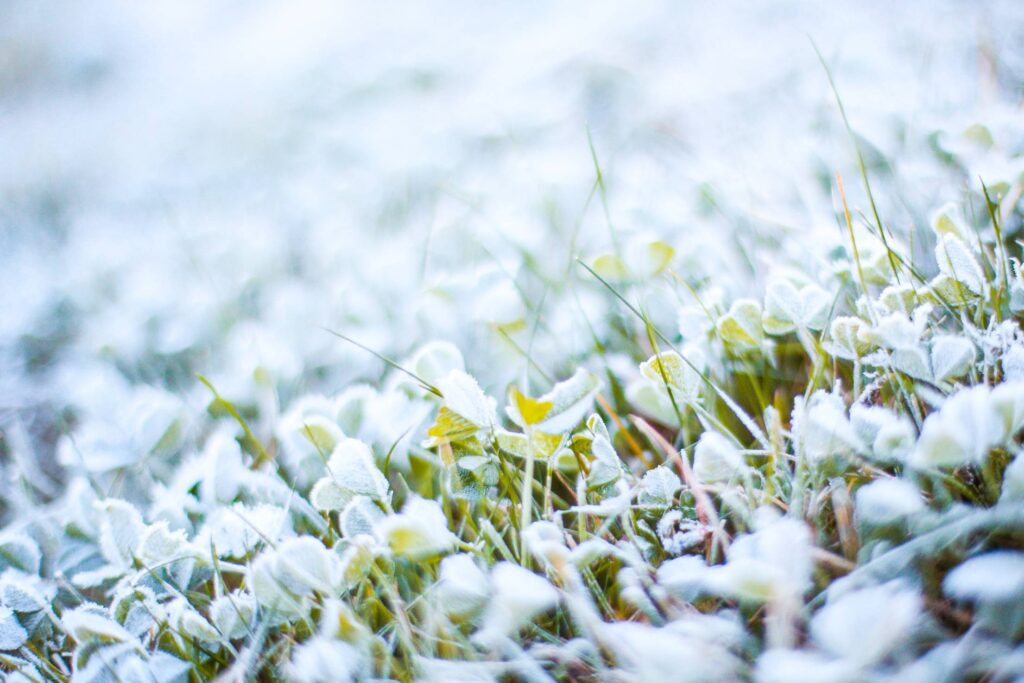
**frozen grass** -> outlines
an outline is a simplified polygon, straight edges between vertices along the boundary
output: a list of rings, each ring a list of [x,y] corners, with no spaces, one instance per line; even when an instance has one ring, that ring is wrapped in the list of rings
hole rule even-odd
[[[852,161],[801,179],[809,195],[820,186],[827,210],[804,226],[743,210],[709,185],[699,186],[683,227],[656,219],[680,206],[648,208],[627,163],[615,167],[590,135],[578,217],[552,199],[541,229],[494,229],[471,193],[444,189],[460,210],[409,259],[390,256],[391,233],[337,246],[329,223],[312,232],[322,240],[288,252],[232,232],[188,255],[203,286],[155,287],[127,248],[107,273],[84,269],[20,336],[16,351],[26,383],[39,382],[44,406],[15,410],[3,423],[4,529],[0,535],[0,661],[15,681],[347,680],[852,681],[1013,680],[1024,676],[1024,357],[1021,193],[1024,188],[1024,130],[1016,106],[994,104],[981,119],[903,130],[899,152],[888,157],[847,119],[827,67],[816,73],[835,123],[830,139]],[[416,223],[414,188],[377,225]],[[356,253],[336,280],[339,250]],[[232,280],[241,261],[259,275]],[[296,325],[297,309],[321,327]],[[329,288],[348,285],[336,308]]]

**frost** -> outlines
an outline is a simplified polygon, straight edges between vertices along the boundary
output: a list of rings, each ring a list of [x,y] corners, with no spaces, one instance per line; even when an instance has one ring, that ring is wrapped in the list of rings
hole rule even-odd
[[[975,603],[975,620],[985,628],[1012,641],[1024,636],[1024,553],[1007,550],[997,550],[967,560],[948,574],[943,582],[943,589],[946,594],[959,599]]]
[[[429,384],[435,384],[453,371],[465,371],[465,363],[462,354],[454,344],[446,341],[433,341],[422,346],[412,356],[408,364],[414,374]]]
[[[806,525],[792,518],[768,522],[764,527],[751,534],[738,538],[730,548],[726,566],[715,569],[708,577],[707,585],[717,592],[753,601],[778,600],[791,600],[800,596],[810,587],[812,565],[810,555],[811,539]]]
[[[486,645],[494,643],[502,637],[512,635],[537,615],[554,607],[559,602],[559,595],[556,589],[545,579],[517,565],[507,562],[499,562],[493,568],[490,575],[493,592],[485,613],[482,629],[473,636],[475,640]]]
[[[0,650],[15,650],[21,647],[28,639],[28,635],[17,619],[13,611],[8,607],[4,606],[0,606]]]
[[[903,462],[914,448],[916,440],[913,424],[907,419],[894,413],[886,408],[878,406],[865,406],[857,404],[850,409],[850,419],[852,427],[861,443],[869,444],[875,458],[884,462]]]
[[[678,510],[669,510],[659,521],[657,525],[658,536],[666,553],[672,556],[676,556],[702,547],[710,535],[710,529],[696,520],[684,518],[682,512]]]
[[[793,412],[793,431],[796,442],[802,447],[807,458],[813,461],[819,461],[826,458],[847,455],[860,450],[863,446],[848,418],[842,400],[835,394],[819,390],[805,402],[799,399],[795,402]]]
[[[652,357],[640,365],[641,374],[648,380],[660,389],[665,390],[666,385],[671,388],[677,401],[684,402],[691,401],[696,398],[702,382],[699,371],[704,364],[704,354],[694,347],[683,349],[688,353],[686,358],[674,351],[663,352]]]
[[[909,639],[919,622],[922,600],[916,589],[897,583],[892,583],[847,593],[829,603],[814,616],[810,626],[811,637],[819,646],[833,655],[866,666],[878,663],[891,653],[899,651]]]
[[[943,583],[943,588],[946,593],[954,597],[982,602],[1003,602],[1018,601],[1024,598],[1024,553],[1008,551],[994,551],[968,560],[948,574]]]
[[[765,297],[765,304],[763,316],[763,325],[766,332],[773,335],[784,335],[797,329],[820,330],[826,325],[832,304],[832,297],[821,287],[812,283],[799,287],[786,280],[775,280],[768,285]]]
[[[112,567],[127,568],[131,566],[145,526],[139,511],[130,503],[115,498],[96,503],[96,507],[100,514],[100,534],[99,543],[102,554]]]
[[[241,638],[250,633],[257,606],[254,596],[246,592],[236,590],[227,595],[216,598],[211,604],[209,610],[212,623],[220,634],[225,638],[231,640]]]
[[[591,409],[593,400],[600,387],[600,383],[596,375],[580,368],[572,377],[555,385],[551,391],[535,399],[525,397],[513,387],[507,411],[513,422],[525,429],[529,427],[550,434],[556,434],[566,431],[576,425]]]
[[[5,532],[0,538],[0,568],[13,568],[33,575],[40,571],[42,556],[38,544],[30,537],[23,535],[9,532]]]
[[[958,336],[942,335],[934,339],[931,351],[932,375],[935,381],[942,382],[960,378],[967,373],[973,364],[976,353],[974,345],[967,339]]]
[[[859,318],[850,316],[839,316],[834,318],[830,326],[830,340],[825,343],[826,350],[834,356],[847,360],[856,360],[867,352],[871,346],[863,340],[864,332],[868,324]]]
[[[741,349],[757,349],[763,344],[764,330],[762,324],[762,311],[759,303],[751,299],[739,299],[733,303],[728,312],[717,321],[717,332],[725,344]]]
[[[389,515],[377,522],[375,532],[381,542],[389,546],[395,554],[415,560],[424,559],[449,552],[454,546],[455,538],[449,530],[444,513],[436,501],[413,496],[404,506],[401,513]]]
[[[693,683],[732,680],[738,676],[741,662],[718,643],[683,637],[669,628],[657,628],[646,624],[619,622],[603,627],[604,635],[609,646],[621,661],[624,669],[643,681],[673,680],[683,683]],[[687,662],[686,667],[679,664],[683,661]]]
[[[495,400],[486,396],[474,378],[460,370],[454,369],[436,383],[444,398],[445,406],[480,429],[491,430],[497,423]]]
[[[287,667],[289,679],[298,683],[331,683],[335,681],[354,681],[361,678],[360,673],[363,663],[363,655],[349,643],[320,636],[316,636],[295,647]]]
[[[961,390],[947,400],[938,411],[929,415],[925,421],[919,441],[911,459],[916,465],[924,467],[945,467],[971,463],[981,463],[991,448],[1001,444],[1019,430],[1024,419],[1024,394],[1018,384],[1003,384],[994,389],[981,385]]]
[[[439,571],[439,583],[436,590],[440,603],[447,612],[454,615],[463,616],[476,612],[486,604],[489,594],[489,581],[487,576],[477,565],[470,554],[455,554],[441,560]]]
[[[694,450],[693,472],[702,482],[715,483],[735,481],[742,478],[747,469],[742,454],[730,440],[716,432],[708,431],[702,434]]]
[[[372,452],[367,445],[355,439],[344,438],[333,451],[327,464],[328,475],[320,479],[315,485],[310,495],[310,502],[319,510],[325,511],[342,510],[355,496],[364,496],[374,500],[384,501],[389,499],[390,488],[386,478],[375,465]]]
[[[645,473],[641,481],[641,490],[637,501],[643,505],[649,505],[661,507],[668,507],[671,503],[675,494],[683,485],[678,476],[668,465],[661,465]]]
[[[62,623],[68,634],[80,643],[95,641],[107,643],[115,642],[128,643],[135,643],[134,637],[120,625],[106,617],[98,606],[87,604],[64,613],[61,618]]]
[[[985,282],[984,273],[974,256],[961,238],[951,234],[943,234],[935,248],[935,256],[941,273],[967,288],[973,294],[980,295],[984,292]]]
[[[866,524],[880,526],[899,522],[925,509],[920,492],[912,483],[901,479],[878,479],[859,488],[856,495],[856,515],[859,522]]]

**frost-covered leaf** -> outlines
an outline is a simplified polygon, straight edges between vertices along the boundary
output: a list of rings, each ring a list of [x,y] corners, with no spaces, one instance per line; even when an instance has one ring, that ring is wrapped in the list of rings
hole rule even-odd
[[[237,590],[217,598],[210,604],[209,612],[212,623],[224,638],[231,640],[241,638],[249,633],[256,613],[257,605],[255,599],[250,593]]]
[[[943,590],[948,595],[974,604],[974,620],[983,630],[1000,635],[1012,642],[1017,642],[1024,634],[1024,553],[1008,550],[995,550],[968,560],[948,574],[943,583]]]
[[[742,454],[732,441],[717,432],[706,431],[701,436],[695,448],[693,470],[699,480],[709,483],[729,482],[741,479],[747,468]]]
[[[490,593],[488,576],[479,568],[471,555],[461,553],[446,557],[441,561],[439,571],[439,582],[436,589],[439,601],[445,611],[452,615],[463,616],[471,614],[482,608],[486,603]]]
[[[851,426],[862,444],[870,444],[873,457],[884,462],[903,462],[914,447],[916,440],[913,424],[908,420],[881,406],[866,406],[858,404],[852,407],[850,411]]]
[[[940,335],[933,340],[931,351],[932,376],[936,382],[945,382],[960,378],[969,371],[974,362],[976,351],[974,346],[966,337],[950,335]]]
[[[492,570],[490,577],[493,590],[491,599],[488,603],[482,628],[474,636],[474,640],[484,645],[488,645],[505,636],[512,635],[537,615],[553,607],[558,603],[559,595],[556,589],[544,578],[510,562],[498,562]]]
[[[941,467],[982,462],[990,449],[1002,442],[1020,428],[1021,410],[1024,406],[1023,395],[1015,385],[1002,385],[993,391],[983,384],[957,392],[945,401],[940,410],[929,415],[926,419],[912,459],[916,465],[924,467]]]
[[[941,239],[947,236],[953,236],[966,242],[970,240],[971,234],[964,222],[958,207],[952,203],[947,203],[934,212],[931,218],[931,227],[937,238]]]
[[[444,397],[445,406],[458,415],[475,425],[480,429],[489,430],[497,423],[496,412],[496,405],[494,399],[486,396],[475,379],[463,371],[456,369],[451,371],[437,382],[437,386]]]
[[[759,303],[751,299],[737,299],[731,306],[728,312],[717,321],[717,331],[724,344],[741,349],[755,349],[760,347],[763,342],[764,332],[762,325],[762,311]]]
[[[952,234],[943,234],[935,247],[935,256],[941,273],[961,284],[972,293],[980,296],[984,291],[985,281],[984,273],[974,255],[962,239]]]
[[[15,650],[21,647],[28,639],[28,634],[21,625],[12,609],[6,606],[0,606],[0,650]]]
[[[1002,602],[1019,601],[1024,599],[1024,553],[1013,551],[1003,550],[991,552],[969,559],[949,573],[943,582],[943,591],[949,595],[962,599],[984,602]]]
[[[600,382],[595,375],[583,369],[579,369],[568,379],[558,383],[547,393],[535,399],[525,397],[515,387],[511,387],[508,414],[515,423],[524,428],[528,426],[548,434],[558,434],[568,430],[577,424],[591,409],[593,400],[600,387]]]
[[[80,643],[95,641],[110,643],[115,642],[132,643],[136,641],[128,631],[105,615],[103,610],[95,605],[86,604],[71,610],[65,611],[60,620],[70,636]]]
[[[108,499],[97,503],[96,507],[100,514],[100,530],[99,545],[104,558],[113,566],[126,568],[132,565],[133,558],[145,527],[140,513],[130,502],[117,499]]]
[[[676,492],[683,486],[679,476],[666,465],[662,465],[652,469],[645,473],[641,481],[641,490],[638,497],[638,502],[643,505],[648,505],[660,507],[666,507],[670,505]]]
[[[182,529],[171,531],[165,521],[161,521],[145,528],[140,537],[138,546],[135,553],[139,560],[147,567],[152,567],[166,563],[172,560],[195,555]]]
[[[342,534],[345,538],[353,538],[361,534],[372,535],[375,524],[385,516],[380,509],[370,498],[363,496],[355,496],[344,508],[339,516],[339,524]]]
[[[6,531],[0,538],[0,569],[11,568],[30,574],[38,574],[41,566],[42,555],[38,544],[31,538],[25,535]]]
[[[856,514],[858,521],[871,525],[885,525],[902,521],[908,517],[925,509],[920,492],[914,484],[902,479],[878,479],[861,487],[856,493]]]
[[[703,354],[695,348],[688,350],[688,363],[676,351],[669,351],[656,354],[640,365],[640,371],[643,376],[656,386],[663,389],[667,384],[673,391],[677,401],[683,402],[692,400],[697,396],[702,381],[698,371],[704,364]]]
[[[848,455],[859,450],[863,447],[847,416],[841,399],[834,394],[820,390],[813,394],[806,402],[798,398],[794,406],[792,419],[794,438],[809,459],[813,461],[820,461],[826,458]]]
[[[449,529],[444,513],[436,501],[415,497],[411,497],[405,504],[400,514],[389,515],[379,521],[374,530],[381,542],[389,546],[395,554],[415,560],[419,560],[446,553],[453,548],[456,539]]]
[[[363,654],[352,645],[344,641],[320,636],[316,636],[293,648],[291,657],[285,668],[289,680],[298,683],[322,683],[328,681],[350,681],[361,680],[365,677],[360,674],[363,667]]]
[[[408,364],[412,373],[429,384],[435,384],[454,370],[465,371],[465,365],[463,355],[455,345],[446,341],[432,341],[420,347],[413,355]]]
[[[790,600],[800,597],[810,586],[813,566],[811,558],[811,537],[806,525],[795,519],[764,520],[761,527],[753,533],[739,537],[729,549],[726,566],[712,568],[703,583],[714,592],[756,602],[776,600]]]
[[[390,487],[386,478],[376,466],[372,452],[367,445],[356,439],[344,438],[336,447],[327,464],[328,474],[315,484],[310,494],[310,501],[315,508],[322,511],[342,510],[355,496],[364,496],[373,500],[383,501],[389,499]]]
[[[862,332],[868,326],[862,319],[850,316],[840,316],[834,318],[830,326],[830,340],[824,344],[827,351],[834,356],[847,360],[856,360],[869,350],[870,345],[863,340]]]
[[[57,592],[56,586],[34,575],[26,574],[15,570],[7,569],[0,577],[0,603],[20,613],[29,613],[47,609],[56,596]]]
[[[812,283],[799,287],[786,280],[775,280],[769,284],[766,291],[765,304],[762,322],[765,332],[774,335],[786,334],[798,328],[813,330],[821,330],[827,323],[833,299],[824,289]]]

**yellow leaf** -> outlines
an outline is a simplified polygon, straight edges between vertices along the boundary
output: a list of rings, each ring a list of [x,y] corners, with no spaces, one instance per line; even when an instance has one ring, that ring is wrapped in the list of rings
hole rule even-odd
[[[532,425],[540,423],[547,415],[553,406],[553,401],[542,401],[530,398],[521,393],[516,386],[510,387],[510,397],[515,409],[522,418],[523,424],[528,425]]]

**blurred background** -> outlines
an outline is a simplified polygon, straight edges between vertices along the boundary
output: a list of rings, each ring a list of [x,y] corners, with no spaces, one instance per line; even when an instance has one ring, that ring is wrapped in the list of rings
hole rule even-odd
[[[722,300],[759,292],[760,275],[787,259],[803,262],[819,248],[814,235],[836,232],[833,178],[842,173],[852,205],[865,208],[850,142],[812,41],[831,70],[877,185],[887,223],[907,235],[964,179],[935,159],[959,150],[963,131],[978,119],[1015,126],[1024,71],[1024,3],[942,0],[842,3],[789,0],[742,3],[658,2],[357,3],[299,0],[292,2],[3,0],[0,4],[0,418],[5,454],[41,468],[40,483],[59,478],[52,451],[62,437],[82,432],[94,447],[129,448],[147,430],[162,435],[168,416],[202,412],[210,396],[194,379],[201,372],[228,398],[271,414],[307,392],[336,393],[353,381],[377,381],[385,368],[376,358],[324,331],[329,327],[399,360],[431,338],[458,344],[468,369],[493,389],[528,371],[522,351],[559,376],[617,326],[608,296],[577,267],[618,240],[627,246],[657,239],[673,245],[673,269],[698,289],[708,272],[728,283]],[[664,292],[642,292],[654,317],[676,330],[679,302]],[[980,153],[972,159],[991,178],[1021,170],[989,167]]]

